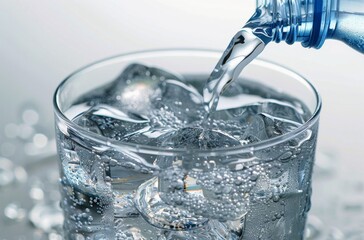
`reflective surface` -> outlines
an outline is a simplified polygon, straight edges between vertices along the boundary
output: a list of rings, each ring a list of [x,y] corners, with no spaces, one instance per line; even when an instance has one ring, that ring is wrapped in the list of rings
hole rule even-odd
[[[57,155],[52,155],[24,168],[27,174],[27,182],[15,181],[6,187],[2,186],[0,189],[0,197],[2,200],[0,203],[0,237],[3,239],[13,240],[20,239],[47,239],[56,240],[61,239],[61,227],[60,223],[63,219],[58,204],[59,197],[57,188],[49,188],[58,184]],[[340,172],[331,167],[327,163],[333,161],[337,163],[338,159],[322,152],[317,155],[317,162],[316,169],[313,180],[313,189],[318,189],[313,194],[312,208],[310,212],[306,229],[306,240],[332,240],[339,239],[347,240],[351,239],[356,240],[363,239],[364,207],[364,181],[359,179],[359,176],[350,179],[340,176]],[[343,189],[335,193],[330,191],[333,189]],[[44,182],[50,183],[48,187],[44,186]]]
[[[237,78],[219,101],[220,110],[212,113],[209,119],[201,119],[202,100],[202,86],[211,70],[221,56],[221,52],[184,50],[167,50],[136,53],[115,57],[88,67],[72,75],[60,85],[55,94],[56,127],[61,179],[62,205],[65,214],[64,231],[66,240],[78,237],[93,238],[119,238],[120,234],[130,236],[134,239],[253,239],[257,238],[302,239],[307,212],[310,208],[311,180],[320,104],[317,94],[306,81],[296,74],[274,64],[256,60],[247,67],[243,78]],[[151,93],[140,102],[126,102],[119,99],[129,100],[131,94],[136,98],[138,89]],[[171,79],[172,75],[184,77],[184,81]],[[175,116],[169,122],[165,121],[166,116]],[[115,78],[115,72],[123,72]],[[140,62],[146,65],[134,64]]]

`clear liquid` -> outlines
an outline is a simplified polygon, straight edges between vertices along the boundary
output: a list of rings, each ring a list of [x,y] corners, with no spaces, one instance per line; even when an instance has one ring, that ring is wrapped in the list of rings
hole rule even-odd
[[[203,93],[204,102],[207,113],[206,119],[209,113],[215,111],[219,100],[219,97],[228,86],[232,82],[237,79],[243,68],[259,55],[263,51],[265,44],[257,35],[253,34],[252,29],[248,28],[243,28],[242,30],[238,31],[231,41],[229,45],[223,54],[207,81],[204,88]]]
[[[58,130],[58,148],[61,158],[61,181],[63,197],[62,205],[65,215],[65,239],[72,239],[182,239],[301,239],[309,195],[310,161],[313,157],[312,153],[301,149],[309,149],[314,143],[315,137],[304,135],[300,141],[294,141],[288,146],[267,152],[256,152],[252,155],[199,158],[192,154],[178,157],[161,155],[155,156],[135,152],[96,147],[94,143],[83,140],[75,133],[65,134]],[[210,113],[210,125],[204,125],[205,102],[202,94],[204,87],[200,83],[205,77],[193,76],[183,81],[171,80],[166,78],[178,76],[140,65],[133,65],[112,85],[83,96],[67,113],[68,117],[87,130],[114,140],[168,148],[207,149],[246,145],[282,135],[300,126],[311,115],[304,105],[293,98],[247,80],[236,82],[221,95],[215,111]],[[298,156],[308,160],[305,164],[294,161]],[[136,99],[139,90],[147,97]],[[114,92],[121,94],[122,98],[112,97]],[[254,159],[273,159],[269,161],[254,161]],[[303,209],[299,214],[296,210],[297,206]],[[300,186],[298,179],[305,183]],[[132,95],[123,94],[132,91]]]
[[[58,131],[58,148],[62,159],[61,170],[63,193],[62,207],[65,213],[65,239],[77,239],[82,237],[93,239],[140,239],[163,240],[186,239],[206,240],[245,239],[302,239],[306,213],[309,207],[310,178],[313,153],[309,151],[302,151],[302,147],[309,149],[314,145],[315,138],[310,130],[286,146],[261,152],[257,151],[246,156],[220,156],[198,157],[192,151],[242,146],[266,140],[290,132],[303,124],[311,114],[306,107],[296,99],[247,80],[238,82],[239,76],[244,67],[263,51],[265,43],[251,28],[245,27],[236,34],[204,85],[200,84],[202,76],[192,76],[187,81],[172,73],[156,68],[135,64],[130,65],[112,84],[81,97],[67,113],[69,118],[87,130],[117,141],[160,147],[170,149],[181,148],[193,150],[181,156],[156,156],[123,150],[113,150],[106,147],[95,148],[94,143],[84,141],[76,136],[67,136]],[[308,159],[304,165],[295,160],[298,156]],[[303,211],[297,212],[297,206]]]

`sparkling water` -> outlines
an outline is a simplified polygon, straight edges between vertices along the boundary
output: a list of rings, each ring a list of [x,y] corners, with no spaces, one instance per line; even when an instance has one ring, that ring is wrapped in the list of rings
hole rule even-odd
[[[165,70],[136,63],[130,65],[111,83],[86,94],[79,98],[67,112],[67,117],[87,131],[105,137],[107,146],[100,146],[79,136],[77,132],[59,133],[63,198],[62,204],[65,214],[65,238],[70,239],[159,239],[302,239],[306,213],[309,209],[310,181],[313,151],[302,151],[302,148],[312,149],[316,140],[311,131],[306,131],[290,142],[267,149],[236,154],[201,156],[197,152],[207,152],[253,144],[283,135],[301,126],[310,116],[308,109],[296,99],[245,79],[239,83],[237,79],[242,69],[264,49],[266,43],[247,26],[236,34],[210,76],[180,76]],[[123,149],[114,149],[110,147],[114,141],[165,149],[185,149],[182,155],[160,153],[156,155]],[[295,160],[301,156],[305,159],[305,163]],[[200,84],[204,79],[208,79],[204,85]]]
[[[181,76],[156,68],[139,64],[130,64],[112,83],[81,96],[66,113],[67,117],[88,132],[105,137],[106,142],[102,145],[74,131],[57,131],[61,173],[62,207],[65,215],[64,230],[66,239],[150,239],[154,240],[191,239],[302,239],[307,210],[310,206],[310,178],[316,135],[316,129],[304,131],[289,141],[280,143],[272,147],[233,154],[202,155],[197,152],[239,147],[254,144],[284,135],[301,126],[311,115],[306,106],[296,99],[247,79],[230,81],[238,76],[225,64],[219,64],[205,86],[201,83],[207,76]],[[116,142],[169,149],[184,149],[183,154],[152,154],[130,150],[126,147],[115,149],[109,146]],[[222,77],[218,66],[225,66],[229,73],[227,77]],[[245,65],[233,64],[234,58],[228,60],[233,69]],[[251,37],[249,32],[239,33],[247,38]],[[249,57],[240,60],[250,62]],[[232,85],[227,89],[226,84]],[[257,40],[258,45],[263,42]]]

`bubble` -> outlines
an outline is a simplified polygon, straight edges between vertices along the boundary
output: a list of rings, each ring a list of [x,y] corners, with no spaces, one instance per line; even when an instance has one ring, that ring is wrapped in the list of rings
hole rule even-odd
[[[18,166],[16,167],[15,167],[14,171],[14,175],[17,181],[22,183],[26,182],[26,181],[28,177],[28,175],[26,171],[23,167],[19,166]]]
[[[137,210],[134,206],[133,197],[134,197],[133,194],[115,194],[114,205],[114,216],[117,218],[137,217],[139,216],[139,212]],[[86,211],[87,213],[87,208]]]
[[[34,129],[30,126],[25,124],[21,124],[20,126],[19,124],[19,128],[18,135],[20,138],[25,140],[31,138],[34,132]]]
[[[15,177],[14,174],[14,167],[13,163],[9,160],[5,158],[0,157],[0,187],[6,186],[13,182]]]
[[[85,238],[82,234],[76,233],[74,234],[72,234],[72,238],[70,239],[79,240],[85,240]]]
[[[47,146],[48,142],[48,138],[44,134],[38,133],[33,136],[33,143],[35,146],[35,147],[39,148],[43,148]]]
[[[42,133],[35,133],[30,141],[23,144],[25,154],[29,156],[36,156],[41,155],[47,153],[47,154],[56,152],[55,148],[54,139],[48,139],[48,137]]]
[[[37,201],[43,200],[44,196],[44,194],[43,190],[39,187],[32,187],[29,192],[29,196],[34,200],[39,200]]]
[[[62,240],[63,239],[61,235],[57,233],[53,232],[51,232],[50,234],[49,232],[48,239],[49,240]]]
[[[39,113],[32,109],[26,109],[22,114],[22,116],[23,122],[29,125],[34,125],[38,123],[39,117]]]
[[[7,205],[4,210],[4,215],[8,220],[17,221],[21,221],[25,218],[26,214],[26,211],[18,205],[15,203],[11,203]]]
[[[34,206],[31,210],[29,214],[29,219],[34,226],[39,229],[45,232],[50,232],[55,229],[60,229],[63,223],[63,215],[61,210],[59,206],[59,202],[48,204],[44,203],[40,203]]]

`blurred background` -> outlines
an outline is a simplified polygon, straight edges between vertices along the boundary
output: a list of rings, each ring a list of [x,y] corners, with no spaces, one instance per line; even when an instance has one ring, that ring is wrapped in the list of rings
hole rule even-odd
[[[0,239],[61,239],[57,231],[61,216],[58,208],[54,206],[58,196],[56,184],[48,187],[44,182],[57,182],[57,171],[53,128],[52,96],[57,85],[73,71],[94,61],[118,54],[143,50],[167,48],[198,48],[223,50],[231,38],[255,10],[255,0],[122,0],[99,1],[95,0],[61,1],[35,0],[30,1],[12,0],[0,0],[0,205]],[[321,94],[323,101],[318,149],[313,191],[313,205],[308,226],[307,239],[364,239],[364,177],[362,173],[364,162],[362,120],[364,116],[363,103],[364,80],[363,55],[336,41],[327,41],[320,50],[302,48],[300,44],[271,43],[260,57],[285,66],[303,75],[313,83]]]

